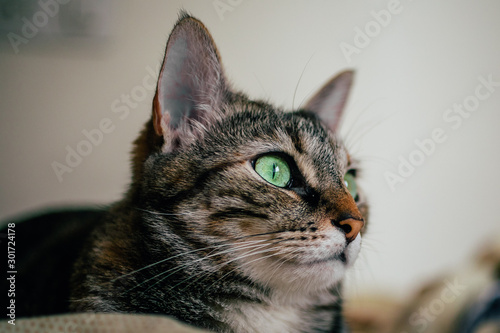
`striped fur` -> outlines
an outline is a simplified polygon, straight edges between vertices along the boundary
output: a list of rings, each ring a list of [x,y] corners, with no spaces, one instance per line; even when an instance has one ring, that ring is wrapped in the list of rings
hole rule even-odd
[[[315,108],[286,112],[261,101],[253,101],[227,87],[215,46],[205,27],[198,20],[183,14],[170,37],[154,103],[153,116],[136,142],[133,157],[133,182],[125,198],[113,206],[93,234],[75,267],[71,307],[73,311],[129,312],[167,314],[193,325],[221,332],[343,332],[345,328],[341,316],[341,284],[346,268],[352,265],[360,248],[361,236],[349,242],[344,232],[332,222],[348,213],[360,219],[366,218],[367,207],[362,197],[352,198],[344,185],[343,176],[353,165],[347,151],[331,129],[336,127],[347,93],[340,93],[334,104],[341,106],[335,111],[334,124],[321,120],[324,96],[334,90],[338,93],[348,73],[330,82],[311,104]],[[295,186],[281,189],[268,183],[254,171],[253,163],[257,157],[270,152],[284,156],[291,166]],[[190,91],[192,98],[173,95]]]

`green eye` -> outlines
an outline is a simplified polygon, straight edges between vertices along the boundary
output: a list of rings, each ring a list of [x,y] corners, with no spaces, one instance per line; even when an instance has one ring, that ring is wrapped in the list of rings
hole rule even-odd
[[[291,179],[291,175],[290,168],[287,163],[284,159],[275,155],[264,155],[256,160],[254,168],[257,173],[265,180],[274,185],[280,187],[286,187],[289,183]]]
[[[344,177],[344,182],[348,190],[352,197],[356,199],[357,195],[358,195],[357,190],[357,186],[356,184],[354,175],[350,173],[346,173]]]

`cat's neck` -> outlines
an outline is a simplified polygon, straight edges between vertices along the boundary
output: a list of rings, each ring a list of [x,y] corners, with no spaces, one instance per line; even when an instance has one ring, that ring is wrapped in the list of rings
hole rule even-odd
[[[230,310],[222,314],[223,320],[234,332],[286,332],[295,333],[316,331],[319,332],[329,332],[332,327],[341,327],[343,324],[341,317],[341,301],[339,297],[328,291],[324,291],[315,295],[302,296],[286,294],[279,291],[272,294],[270,298],[262,302],[256,303],[250,303],[242,301],[237,301],[230,305]]]

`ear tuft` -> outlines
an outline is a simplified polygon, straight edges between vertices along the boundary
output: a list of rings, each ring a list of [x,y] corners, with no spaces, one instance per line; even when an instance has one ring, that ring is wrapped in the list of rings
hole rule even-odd
[[[338,128],[352,83],[354,75],[354,71],[348,70],[339,74],[326,83],[308,102],[305,107],[305,109],[312,111],[319,115],[321,119],[325,122],[332,131],[334,131]]]

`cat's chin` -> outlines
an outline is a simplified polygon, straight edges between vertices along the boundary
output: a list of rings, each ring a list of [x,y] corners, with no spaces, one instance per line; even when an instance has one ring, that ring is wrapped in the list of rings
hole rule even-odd
[[[308,260],[282,262],[269,262],[273,259],[258,261],[251,271],[247,272],[250,277],[255,280],[275,291],[284,293],[291,296],[297,295],[311,294],[331,288],[337,285],[341,282],[345,275],[346,269],[352,266],[357,257],[361,247],[361,237],[359,234],[355,240],[348,244],[344,249],[323,258],[312,258]]]

